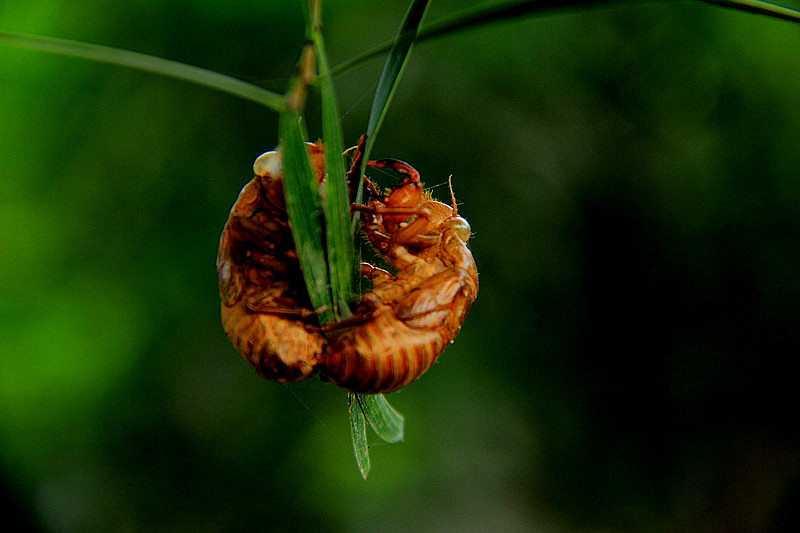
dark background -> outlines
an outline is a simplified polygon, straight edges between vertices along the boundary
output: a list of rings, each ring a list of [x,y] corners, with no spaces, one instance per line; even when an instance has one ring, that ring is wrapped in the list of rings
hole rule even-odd
[[[277,116],[269,109],[187,83],[84,61],[0,46],[0,493],[5,517],[17,517],[33,531],[651,531],[738,532],[789,531],[798,525],[800,454],[796,371],[790,366],[800,347],[800,26],[692,2],[664,2],[578,12],[505,23],[417,45],[372,155],[409,160],[444,200],[448,174],[476,235],[471,243],[481,274],[481,292],[456,343],[421,380],[388,398],[406,417],[406,442],[389,446],[372,437],[372,472],[366,484],[358,474],[350,445],[344,392],[315,380],[290,387],[261,381],[238,356],[221,331],[214,263],[219,232],[256,155],[277,145]],[[150,2],[2,0],[0,27],[127,48],[214,69],[282,92],[304,41],[300,2],[169,0]],[[337,63],[394,36],[407,2],[327,1],[324,18],[331,61]],[[337,78],[347,144],[354,144],[364,129],[381,62],[376,61]],[[436,1],[427,20],[454,12],[462,2]],[[312,102],[308,118],[312,136],[319,135],[317,108]]]

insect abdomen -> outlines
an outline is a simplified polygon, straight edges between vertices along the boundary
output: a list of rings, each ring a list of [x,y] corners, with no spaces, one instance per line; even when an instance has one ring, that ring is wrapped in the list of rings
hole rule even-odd
[[[388,393],[406,386],[427,371],[445,348],[445,340],[439,331],[414,329],[395,317],[391,309],[387,308],[359,327],[349,329],[332,340],[326,349],[321,362],[321,373],[323,377],[350,391],[362,393]]]
[[[302,322],[274,314],[254,313],[244,309],[244,302],[240,301],[234,308],[222,306],[222,322],[226,333],[243,358],[264,378],[275,381],[289,383],[305,380],[312,376],[322,351],[324,338],[321,334],[309,331],[304,326]]]
[[[284,205],[279,156],[276,152],[269,152],[259,157],[254,166],[256,175],[242,190],[232,209],[221,237],[217,263],[222,303],[222,321],[225,332],[237,350],[256,372],[266,379],[288,383],[304,380],[314,375],[325,342],[309,303]],[[324,157],[321,146],[309,145],[320,183],[324,174]]]

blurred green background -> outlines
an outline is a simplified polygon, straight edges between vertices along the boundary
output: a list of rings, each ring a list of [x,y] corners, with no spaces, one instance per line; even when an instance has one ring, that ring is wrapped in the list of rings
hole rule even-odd
[[[620,6],[499,24],[417,46],[372,155],[409,160],[443,199],[448,174],[476,235],[471,244],[481,272],[481,292],[456,343],[422,379],[388,398],[406,417],[406,440],[397,446],[374,442],[369,482],[358,475],[350,444],[344,392],[315,380],[289,387],[260,380],[229,345],[219,324],[215,261],[218,235],[240,188],[250,179],[253,158],[277,145],[277,116],[268,109],[190,84],[120,68],[0,46],[0,503],[7,521],[26,531],[454,531],[723,532],[797,531],[800,520],[800,431],[795,360],[800,345],[800,26],[687,1]],[[1,0],[0,28],[119,46],[199,65],[283,91],[304,40],[299,1],[217,1]],[[331,60],[336,64],[394,35],[407,1],[328,1],[323,15]],[[354,144],[364,129],[381,62],[375,61],[337,78],[348,144]],[[427,20],[454,12],[463,2],[436,0]],[[310,132],[319,136],[317,106],[309,109]]]

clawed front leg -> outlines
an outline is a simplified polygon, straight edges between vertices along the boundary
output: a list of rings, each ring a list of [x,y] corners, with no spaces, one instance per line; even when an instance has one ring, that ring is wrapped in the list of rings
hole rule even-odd
[[[293,307],[282,305],[276,301],[276,297],[268,291],[261,292],[249,295],[245,300],[245,305],[249,310],[257,313],[281,315],[288,317],[293,317],[304,320],[313,316],[317,316],[326,310],[326,305],[319,309],[313,310],[300,307]]]
[[[375,229],[367,230],[387,241],[391,240],[393,244],[403,245],[408,244],[420,246],[427,246],[435,243],[438,237],[423,234],[429,223],[430,213],[427,209],[416,207],[395,207],[383,205],[375,206],[353,205],[353,210],[375,215],[384,224],[377,224],[378,227],[388,226],[389,219],[407,220],[412,217],[416,217],[410,222],[401,228],[397,222],[391,227],[387,227],[385,233]]]

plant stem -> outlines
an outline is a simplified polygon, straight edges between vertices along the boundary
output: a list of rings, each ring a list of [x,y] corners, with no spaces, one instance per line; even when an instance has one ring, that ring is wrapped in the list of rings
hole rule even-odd
[[[105,46],[82,42],[35,35],[0,31],[0,42],[27,49],[51,53],[131,68],[162,75],[221,91],[265,106],[278,112],[285,108],[285,101],[283,96],[246,82],[214,71],[151,55]]]

